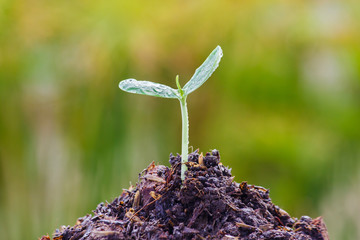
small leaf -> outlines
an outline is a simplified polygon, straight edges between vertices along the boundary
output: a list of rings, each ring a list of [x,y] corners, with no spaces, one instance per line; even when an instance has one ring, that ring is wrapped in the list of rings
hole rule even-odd
[[[147,81],[140,81],[133,79],[126,79],[128,80],[124,80],[119,83],[119,88],[124,91],[132,93],[140,94],[159,97],[168,98],[180,98],[178,91],[168,86],[161,84],[151,82]]]
[[[222,50],[220,46],[217,46],[199,68],[197,68],[194,74],[191,79],[187,82],[183,88],[185,95],[187,95],[194,91],[202,85],[212,74],[216,69],[218,66],[222,56],[223,56]]]

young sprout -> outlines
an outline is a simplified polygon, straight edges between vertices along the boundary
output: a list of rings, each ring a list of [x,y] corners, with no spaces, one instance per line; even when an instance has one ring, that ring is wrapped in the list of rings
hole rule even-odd
[[[188,169],[184,163],[188,161],[189,126],[188,121],[188,113],[186,101],[187,96],[201,86],[212,74],[218,66],[220,61],[223,54],[220,46],[217,46],[211,53],[205,61],[195,72],[191,79],[187,82],[183,88],[181,88],[178,75],[176,77],[176,81],[177,89],[174,89],[168,86],[161,84],[151,82],[147,81],[139,81],[134,79],[130,79],[124,80],[119,83],[119,88],[124,91],[132,93],[140,94],[159,97],[168,98],[174,98],[180,101],[182,120],[182,149],[181,154],[182,158],[181,173],[181,179],[184,180],[185,178],[185,171]]]

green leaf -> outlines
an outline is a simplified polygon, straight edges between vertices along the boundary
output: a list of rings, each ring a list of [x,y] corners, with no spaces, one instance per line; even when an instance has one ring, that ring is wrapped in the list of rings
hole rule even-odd
[[[168,98],[175,98],[179,99],[180,97],[178,91],[168,86],[161,84],[155,83],[148,81],[139,81],[135,79],[128,79],[121,81],[119,84],[119,88],[124,91],[132,93],[140,94],[159,97]]]
[[[220,46],[217,46],[208,57],[202,65],[198,68],[196,70],[194,74],[191,79],[187,82],[183,88],[185,95],[187,95],[194,91],[202,85],[212,74],[216,69],[218,66],[222,56],[223,56],[222,50]]]

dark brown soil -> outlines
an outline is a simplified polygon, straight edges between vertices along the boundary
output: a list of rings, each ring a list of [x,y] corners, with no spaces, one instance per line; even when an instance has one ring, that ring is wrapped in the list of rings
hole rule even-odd
[[[94,211],[94,215],[88,215],[78,219],[75,227],[63,226],[54,232],[53,239],[73,240],[138,239],[244,239],[248,240],[263,239],[278,239],[286,240],[290,239],[313,240],[328,239],[326,227],[321,217],[313,219],[305,215],[299,219],[293,218],[285,211],[274,205],[269,197],[269,190],[243,182],[239,184],[234,181],[229,169],[220,164],[220,156],[216,149],[204,156],[200,155],[197,150],[189,156],[187,176],[182,186],[180,178],[180,156],[170,155],[171,168],[160,165],[156,167],[153,163],[139,175],[139,182],[135,188],[124,190],[122,194],[111,203],[100,203]],[[42,236],[43,240],[51,238],[48,236]]]

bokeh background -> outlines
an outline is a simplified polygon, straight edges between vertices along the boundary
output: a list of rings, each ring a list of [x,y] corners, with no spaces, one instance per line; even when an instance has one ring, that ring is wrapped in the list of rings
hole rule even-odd
[[[212,50],[219,44],[223,49],[224,55],[219,67],[208,82],[188,97],[190,124],[190,145],[205,152],[215,148],[220,150],[223,164],[230,166],[237,182],[244,181],[269,188],[273,201],[296,218],[306,214],[312,217],[323,216],[329,229],[331,239],[360,239],[360,2],[356,0],[312,1],[209,1],[41,1],[0,0],[0,235],[2,239],[35,239],[63,225],[73,225],[78,217],[88,214],[102,201],[110,201],[136,181],[139,172],[152,161],[168,165],[168,154],[181,152],[181,124],[179,101],[130,94],[120,91],[118,85],[119,81],[130,77],[162,83],[175,87],[175,75],[180,74],[180,81],[183,86]]]

